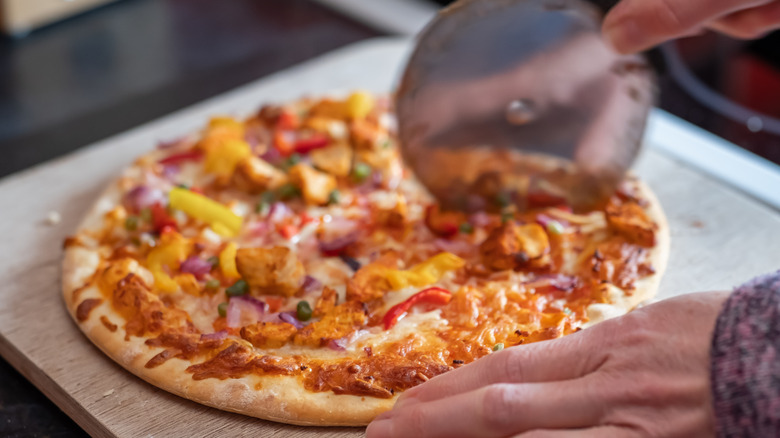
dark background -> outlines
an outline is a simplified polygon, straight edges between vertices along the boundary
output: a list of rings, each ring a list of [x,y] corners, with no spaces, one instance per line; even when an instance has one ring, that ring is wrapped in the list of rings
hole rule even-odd
[[[124,0],[38,30],[22,38],[0,37],[0,177],[71,151],[344,45],[383,34],[306,0]],[[679,42],[675,45],[698,77],[717,92],[752,109],[780,118],[780,32],[757,42],[739,43],[711,34]],[[0,359],[0,437],[42,436],[64,437],[85,435],[74,423],[4,361]],[[780,164],[780,136],[764,132],[755,132],[696,101],[670,77],[662,78],[661,107],[745,148]]]

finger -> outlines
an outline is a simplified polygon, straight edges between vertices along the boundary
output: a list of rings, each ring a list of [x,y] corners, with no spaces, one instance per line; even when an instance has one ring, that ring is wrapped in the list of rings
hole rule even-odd
[[[422,385],[409,389],[403,393],[396,404],[398,406],[408,403],[433,400],[466,392],[494,383],[527,383],[573,379],[594,372],[606,357],[606,350],[592,343],[591,329],[559,339],[514,347],[492,354],[473,363],[436,377]]]
[[[567,429],[545,430],[535,430],[519,434],[511,438],[632,438],[640,436],[638,432],[632,429],[625,427],[608,425],[606,426],[601,426],[585,429]]]
[[[707,0],[703,1],[681,0],[622,0],[606,16],[603,25],[603,33],[612,46],[621,53],[629,53],[644,50],[667,40],[688,34],[693,30],[721,16],[744,9],[765,4],[772,0]]]
[[[736,38],[743,39],[757,39],[774,30],[780,29],[780,0],[769,4],[731,14],[714,21],[708,25],[709,28]]]
[[[451,397],[394,409],[390,411],[390,415],[370,424],[366,434],[370,438],[411,437],[502,437],[538,428],[581,428],[598,424],[605,414],[602,404],[594,402],[593,393],[596,389],[588,378],[568,381],[522,384],[496,384]]]

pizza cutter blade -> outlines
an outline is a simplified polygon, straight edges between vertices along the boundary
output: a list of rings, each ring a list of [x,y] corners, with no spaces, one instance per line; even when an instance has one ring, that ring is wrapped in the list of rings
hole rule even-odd
[[[507,201],[520,209],[565,203],[578,209],[590,208],[605,201],[623,178],[639,152],[647,116],[656,96],[655,75],[643,55],[618,55],[603,42],[600,30],[605,6],[582,0],[461,0],[441,11],[422,33],[404,71],[397,93],[398,128],[404,159],[424,185],[447,207],[465,209],[506,207]]]

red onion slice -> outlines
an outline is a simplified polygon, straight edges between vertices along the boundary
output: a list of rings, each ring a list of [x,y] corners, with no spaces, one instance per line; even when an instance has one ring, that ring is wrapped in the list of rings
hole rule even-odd
[[[300,329],[304,327],[304,325],[294,316],[293,315],[294,312],[282,312],[280,313],[279,314],[279,319],[296,327],[296,329]]]
[[[282,222],[284,220],[294,215],[293,211],[283,202],[274,202],[271,206],[268,217],[268,221],[272,223]]]
[[[162,205],[167,205],[167,197],[161,190],[142,185],[136,187],[126,194],[123,200],[124,204],[134,213],[158,203]]]
[[[265,303],[250,296],[238,296],[230,299],[226,313],[226,323],[229,328],[238,328],[249,324],[253,324],[260,320],[264,313],[267,307]]]
[[[327,347],[330,349],[337,351],[345,351],[346,349],[347,341],[348,341],[346,337],[341,337],[343,338],[336,339],[332,339],[328,342]]]
[[[359,232],[354,231],[344,235],[333,239],[329,241],[321,241],[319,246],[322,253],[327,256],[334,256],[338,255],[346,249],[350,245],[356,242],[359,238]]]
[[[211,271],[212,267],[211,263],[208,262],[195,255],[192,255],[183,262],[180,267],[180,271],[183,273],[189,273],[193,274],[196,278],[200,280],[203,276]]]
[[[311,276],[307,275],[304,280],[302,287],[305,293],[309,293],[323,289],[323,284],[315,278]]]

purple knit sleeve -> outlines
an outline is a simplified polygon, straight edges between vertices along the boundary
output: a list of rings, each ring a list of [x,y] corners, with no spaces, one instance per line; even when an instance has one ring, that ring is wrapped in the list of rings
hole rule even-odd
[[[737,288],[727,300],[718,318],[712,342],[711,375],[718,436],[727,437],[780,437],[780,271],[772,274],[757,278]]]

